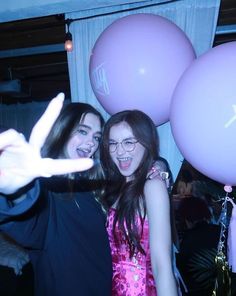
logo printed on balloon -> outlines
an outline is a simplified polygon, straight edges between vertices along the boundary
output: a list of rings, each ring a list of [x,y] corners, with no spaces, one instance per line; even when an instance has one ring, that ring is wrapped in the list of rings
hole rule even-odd
[[[225,124],[225,128],[228,128],[236,119],[236,105],[233,105],[232,107],[234,111],[235,115]]]
[[[92,71],[92,75],[94,83],[94,87],[96,91],[97,92],[102,95],[109,95],[110,93],[108,84],[104,67],[103,68],[103,64],[101,64]]]

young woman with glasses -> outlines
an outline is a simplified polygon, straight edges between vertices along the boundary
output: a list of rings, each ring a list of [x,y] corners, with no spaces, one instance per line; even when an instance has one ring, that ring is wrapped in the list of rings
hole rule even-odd
[[[101,160],[108,183],[104,195],[104,203],[108,210],[107,228],[112,255],[113,267],[112,296],[130,295],[135,296],[141,295],[152,296],[176,296],[177,292],[175,280],[172,269],[172,251],[170,218],[169,199],[165,182],[160,178],[147,179],[147,174],[151,169],[154,162],[158,157],[157,152],[159,148],[158,138],[155,125],[147,115],[140,111],[135,110],[120,112],[112,116],[105,125],[101,146]]]

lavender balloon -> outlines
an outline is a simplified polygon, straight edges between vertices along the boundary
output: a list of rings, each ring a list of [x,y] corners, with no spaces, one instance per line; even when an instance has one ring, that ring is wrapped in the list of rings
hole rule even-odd
[[[195,58],[195,52],[188,38],[180,28],[169,20],[154,14],[142,14],[131,15],[121,18],[114,22],[104,30],[96,42],[90,60],[90,79],[93,90],[97,98],[108,113],[112,114],[125,109],[139,109],[147,113],[157,125],[159,125],[169,120],[169,113],[171,98],[175,87],[180,77],[186,69]]]
[[[171,107],[170,120],[172,130],[176,143],[183,155],[196,169],[212,179],[224,184],[232,185],[236,185],[236,42],[231,42],[217,46],[210,50],[205,54],[195,60],[182,77],[179,82],[174,93]]]

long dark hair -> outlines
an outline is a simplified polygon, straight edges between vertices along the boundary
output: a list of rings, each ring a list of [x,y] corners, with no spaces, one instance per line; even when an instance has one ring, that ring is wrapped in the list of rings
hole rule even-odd
[[[68,104],[64,106],[59,116],[55,122],[49,134],[46,139],[45,143],[42,149],[41,153],[43,157],[58,158],[66,158],[65,152],[66,146],[70,138],[72,133],[80,122],[83,120],[87,113],[91,113],[97,116],[101,123],[102,129],[104,125],[104,120],[102,116],[95,108],[88,104],[84,103],[77,103],[73,102]],[[92,179],[100,178],[102,173],[101,168],[97,165],[82,174],[84,177],[88,177]],[[94,159],[100,159],[99,150],[94,155]]]
[[[113,228],[113,232],[117,242],[118,240],[115,230],[117,224],[127,241],[130,249],[130,256],[132,257],[136,250],[144,253],[140,240],[143,232],[138,231],[136,220],[138,214],[142,225],[141,229],[143,229],[143,225],[146,214],[146,206],[144,196],[144,187],[146,180],[146,176],[152,165],[154,160],[158,158],[159,146],[159,141],[155,125],[149,117],[144,113],[138,110],[128,110],[112,115],[105,125],[100,149],[102,166],[104,170],[107,181],[107,187],[105,191],[104,200],[105,206],[110,207],[114,204],[116,204],[116,211]],[[127,182],[125,177],[121,175],[118,169],[110,157],[109,148],[109,135],[112,126],[125,121],[130,127],[135,137],[138,141],[145,149],[144,155],[138,168],[134,173],[134,175],[131,181]]]

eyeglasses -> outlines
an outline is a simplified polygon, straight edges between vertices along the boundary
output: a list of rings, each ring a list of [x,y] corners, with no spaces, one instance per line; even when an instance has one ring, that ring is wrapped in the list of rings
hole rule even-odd
[[[136,144],[139,142],[135,139],[126,139],[121,142],[109,142],[109,150],[112,154],[113,153],[117,150],[119,144],[121,144],[122,148],[127,152],[130,152],[134,150],[136,146]]]

